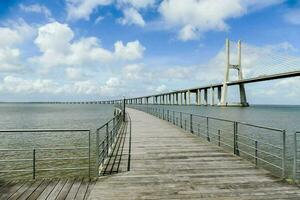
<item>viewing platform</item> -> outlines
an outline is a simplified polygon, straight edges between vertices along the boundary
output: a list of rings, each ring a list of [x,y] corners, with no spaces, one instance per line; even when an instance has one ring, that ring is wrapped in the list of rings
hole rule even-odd
[[[114,199],[118,200],[133,199],[230,199],[300,199],[300,191],[299,187],[283,182],[282,179],[276,178],[267,171],[257,168],[251,163],[208,142],[169,123],[141,111],[130,109],[126,109],[132,120],[132,133],[131,166],[130,171],[117,174],[110,176],[100,177],[91,192],[89,199],[105,199],[109,200]]]
[[[297,185],[288,183],[284,180],[286,176],[285,157],[285,131],[271,128],[190,114],[152,107],[135,106],[138,109],[126,108],[127,115],[124,119],[121,111],[114,118],[96,130],[98,148],[96,152],[96,167],[99,171],[94,175],[90,173],[94,162],[88,162],[89,166],[88,174],[91,178],[77,178],[75,173],[74,178],[64,179],[47,179],[39,178],[42,169],[37,169],[37,180],[0,182],[0,200],[13,199],[73,199],[108,200],[173,199],[220,199],[224,200],[261,199],[300,199],[300,189]],[[265,143],[260,136],[251,135],[253,141],[254,147],[247,144],[249,151],[245,150],[244,132],[243,125],[255,129],[251,131],[261,134],[267,131],[274,135],[275,131],[279,137],[277,143]],[[275,160],[268,160],[269,156],[263,157],[261,153],[276,156]],[[269,145],[273,148],[263,149],[262,145]],[[277,170],[277,174],[272,171],[269,167]],[[85,169],[78,167],[78,173]],[[215,126],[222,122],[222,127]],[[227,136],[225,130],[232,134]],[[245,139],[251,141],[250,135]],[[276,145],[283,143],[282,148]]]

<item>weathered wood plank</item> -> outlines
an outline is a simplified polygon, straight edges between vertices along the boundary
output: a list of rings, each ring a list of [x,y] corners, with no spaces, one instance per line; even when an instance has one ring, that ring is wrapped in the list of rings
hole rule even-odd
[[[82,179],[79,179],[75,181],[66,198],[66,200],[70,200],[75,199],[76,196],[82,182]]]
[[[300,197],[300,189],[296,187],[283,182],[270,175],[270,173],[264,170],[255,168],[253,164],[221,149],[213,144],[207,142],[206,138],[202,138],[184,131],[166,122],[145,113],[131,109],[127,109],[132,119],[132,150],[131,171],[111,176],[103,177],[99,178],[88,199],[112,199],[116,200],[137,199],[215,199],[221,200],[264,199],[296,199]]]
[[[0,195],[0,200],[8,199],[9,198],[19,190],[24,184],[24,182],[21,182],[17,183],[10,183],[5,186],[7,187],[2,189],[4,190],[1,190]]]
[[[83,180],[80,186],[76,196],[75,199],[78,200],[83,200],[85,198],[86,194],[89,184],[89,180],[85,179],[86,180]]]
[[[22,200],[26,200],[37,188],[41,185],[43,181],[36,181],[29,187],[28,188],[23,194],[22,192],[22,195],[17,199]]]
[[[56,185],[47,198],[47,200],[55,200],[64,186],[66,184],[67,180],[60,180]]]
[[[59,182],[59,180],[52,180],[47,186],[37,199],[40,200],[42,200],[47,199],[47,198]]]
[[[69,179],[64,186],[59,194],[56,199],[59,200],[64,200],[67,196],[69,192],[75,181],[76,180],[70,179]]]
[[[47,180],[44,180],[39,186],[27,199],[28,200],[36,200],[41,194],[49,184],[51,181]]]

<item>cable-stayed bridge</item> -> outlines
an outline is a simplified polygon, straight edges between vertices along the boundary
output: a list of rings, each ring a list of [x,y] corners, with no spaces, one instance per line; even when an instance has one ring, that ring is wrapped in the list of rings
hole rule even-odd
[[[291,78],[300,76],[300,56],[293,46],[287,43],[283,43],[279,45],[261,47],[257,47],[246,44],[242,46],[241,41],[233,42],[227,39],[225,47],[217,57],[218,62],[213,62],[209,64],[207,68],[211,68],[218,77],[223,76],[223,82],[221,77],[217,80],[212,80],[212,82],[216,81],[218,83],[206,84],[200,86],[169,91],[161,93],[135,97],[126,98],[126,104],[158,104],[181,105],[187,105],[191,104],[202,105],[208,105],[229,106],[233,105],[238,106],[248,106],[247,95],[244,84]],[[67,104],[109,104],[120,103],[124,99],[115,99],[113,100],[98,101],[64,102],[44,102],[42,103]],[[229,86],[239,86],[239,102],[236,103],[228,102]],[[205,71],[201,76],[206,76]]]

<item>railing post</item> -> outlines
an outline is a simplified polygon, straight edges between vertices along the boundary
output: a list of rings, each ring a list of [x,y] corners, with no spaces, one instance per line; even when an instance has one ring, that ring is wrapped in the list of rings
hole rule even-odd
[[[99,140],[100,142],[99,133],[99,129],[97,129],[96,134],[96,168],[97,178],[99,175],[99,164],[100,166],[99,162],[100,164],[99,159],[99,155],[100,157],[99,152]]]
[[[167,110],[167,120],[169,123],[169,110]]]
[[[221,144],[221,136],[220,132],[222,131],[218,130],[218,145],[220,148]]]
[[[190,114],[190,132],[193,133],[193,124],[192,120],[193,120],[192,114]]]
[[[207,135],[207,139],[210,143],[209,129],[209,117],[206,117],[206,123]]]
[[[287,131],[283,130],[283,145],[282,150],[283,148],[282,155],[282,179],[284,179],[286,175],[285,163],[286,159],[286,132]]]
[[[182,112],[180,112],[180,127],[183,128],[182,121]]]
[[[131,163],[131,140],[132,128],[130,116],[128,116],[129,122],[129,145],[128,160],[128,166],[127,171],[130,171]]]
[[[115,122],[115,118],[113,118],[113,136],[115,139],[116,131]]]
[[[125,98],[124,96],[123,103],[123,122],[125,122],[125,121],[126,115],[125,117],[126,109],[125,111],[126,107],[125,102]]]
[[[175,111],[173,111],[173,123],[175,126]]]
[[[255,164],[257,167],[258,163],[258,141],[255,141]]]
[[[91,176],[91,131],[89,131],[88,134],[88,160],[89,164],[88,169],[89,179]]]
[[[163,120],[165,120],[164,107],[163,110],[163,114],[162,112],[163,116]]]
[[[294,153],[293,168],[293,175],[294,183],[297,179],[297,160],[298,156],[297,155],[298,152],[297,147],[297,133],[295,133],[294,136]]]
[[[238,132],[238,122],[234,122],[234,154],[238,156],[241,154],[239,154],[238,145],[238,136],[237,138]]]
[[[107,143],[106,150],[106,156],[108,156],[109,150],[110,147],[108,146],[110,145],[109,142],[109,132],[108,128],[109,130],[108,123],[106,123],[106,139]]]
[[[37,178],[36,177],[36,151],[37,150],[33,149],[33,172],[32,176],[33,174],[33,179]]]

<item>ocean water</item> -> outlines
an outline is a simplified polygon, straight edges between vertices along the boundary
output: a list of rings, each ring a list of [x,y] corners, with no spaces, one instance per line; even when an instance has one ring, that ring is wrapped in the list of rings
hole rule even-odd
[[[36,169],[36,178],[53,178],[51,177],[73,176],[86,177],[89,173],[89,164],[88,160],[89,154],[89,133],[84,131],[72,132],[67,131],[49,132],[24,132],[20,131],[15,133],[0,132],[0,179],[28,179],[32,178],[33,164],[33,149],[35,149]],[[21,129],[86,129],[90,130],[90,155],[91,165],[90,172],[93,177],[95,174],[95,130],[101,126],[113,117],[113,105],[87,104],[21,104],[23,103],[13,104],[4,103],[0,105],[0,130]],[[21,171],[6,172],[9,170],[23,170]],[[56,170],[62,168],[70,168],[67,170]],[[70,148],[70,150],[61,150],[61,148]],[[73,149],[79,147],[83,149]],[[71,169],[73,168],[83,168],[81,169]]]

